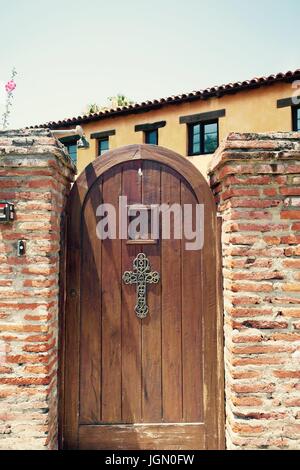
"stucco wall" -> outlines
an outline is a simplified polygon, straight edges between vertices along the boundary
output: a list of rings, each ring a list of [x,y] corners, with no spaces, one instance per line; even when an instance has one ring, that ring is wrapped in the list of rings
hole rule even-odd
[[[135,132],[135,125],[165,120],[168,124],[163,128],[159,129],[159,145],[173,150],[182,155],[187,156],[187,125],[179,123],[179,116],[212,111],[220,109],[226,109],[226,117],[219,119],[220,142],[231,132],[267,132],[292,131],[292,120],[291,107],[277,109],[277,100],[282,98],[291,97],[295,92],[291,84],[281,83],[274,85],[246,91],[217,98],[185,104],[165,106],[161,109],[141,114],[136,114],[97,121],[83,125],[86,136],[90,143],[90,149],[78,151],[78,173],[82,172],[86,165],[97,157],[96,140],[90,140],[90,133],[116,129],[116,135],[110,137],[110,149],[120,147],[125,145],[143,143],[143,132]],[[188,157],[200,170],[206,176],[208,167],[211,161],[212,155],[201,155],[203,156]]]

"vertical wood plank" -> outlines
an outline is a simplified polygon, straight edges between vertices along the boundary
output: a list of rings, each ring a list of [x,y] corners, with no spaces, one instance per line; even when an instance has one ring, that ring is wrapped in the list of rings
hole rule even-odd
[[[98,206],[102,200],[102,185],[98,183],[92,188],[83,212],[82,223],[82,243],[81,248],[82,252],[81,275],[81,326],[80,349],[80,423],[85,424],[91,424],[99,422],[101,415],[101,409],[100,405],[101,401],[101,274],[102,270],[101,251],[101,242],[96,235],[96,211]]]
[[[203,419],[203,345],[202,339],[203,329],[202,325],[203,315],[203,307],[202,300],[204,296],[201,272],[201,264],[202,260],[200,251],[190,251],[186,250],[186,238],[183,236],[182,243],[182,343],[183,365],[183,416],[184,422],[201,422]],[[182,206],[190,203],[193,207],[193,218],[195,222],[195,207],[197,201],[190,188],[185,181],[181,181],[181,200]],[[195,230],[195,224],[193,222],[193,230]]]
[[[147,302],[149,309],[148,317],[142,321],[142,412],[143,422],[148,423],[154,423],[161,422],[162,418],[162,390],[161,377],[162,373],[161,356],[161,287],[163,280],[162,278],[158,284],[154,285],[147,285]],[[160,204],[161,181],[160,178],[160,165],[154,162],[147,161],[143,163],[143,204],[147,205],[156,204]],[[160,243],[150,246],[144,246],[143,251],[147,256],[150,262],[151,267],[151,271],[158,271],[161,275],[160,250]]]
[[[63,409],[64,413],[63,419],[62,438],[63,448],[70,449],[78,449],[79,399],[79,387],[80,379],[79,375],[80,355],[79,345],[80,339],[80,261],[81,257],[80,244],[80,223],[82,199],[76,184],[71,193],[67,209],[67,249],[66,272],[66,292],[65,315],[64,346],[65,353],[64,364],[64,403]],[[70,361],[74,367],[70,367]]]
[[[102,378],[102,410],[101,421],[104,423],[118,423],[122,420],[121,397],[122,392],[121,387],[122,382],[121,375],[121,285],[122,281],[121,268],[121,242],[118,237],[116,240],[108,239],[102,241],[102,264],[104,268],[102,271]],[[116,168],[107,173],[103,182],[103,202],[112,204],[116,211],[118,217],[118,211],[119,197],[121,193],[121,182],[122,176],[121,167]],[[118,218],[117,216],[117,234],[118,232]]]
[[[182,312],[181,305],[181,240],[174,240],[174,231],[173,231],[171,240],[162,240],[162,265],[161,269],[162,275],[162,372],[163,394],[163,420],[170,423],[181,422],[183,417],[182,414],[182,396],[183,392],[182,375],[182,345],[181,316]],[[171,205],[175,203],[180,204],[180,180],[178,174],[163,166],[162,173],[162,203]]]
[[[142,417],[141,398],[141,384],[142,376],[141,353],[141,320],[137,318],[134,310],[136,303],[136,285],[125,285],[122,281],[122,422],[127,423],[136,423],[141,422]],[[142,182],[138,172],[142,164],[138,159],[137,161],[129,162],[123,167],[122,188],[122,192],[128,199],[128,204],[141,204]],[[122,273],[133,270],[133,261],[141,249],[133,245],[128,245],[124,239],[122,242]]]

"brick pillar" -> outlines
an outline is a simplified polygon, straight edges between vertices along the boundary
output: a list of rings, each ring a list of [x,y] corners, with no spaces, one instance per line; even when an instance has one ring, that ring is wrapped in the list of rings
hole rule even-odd
[[[231,134],[215,156],[210,172],[212,186],[217,202],[219,213],[223,220],[222,231],[225,325],[226,412],[227,416],[227,445],[229,449],[251,448],[274,449],[300,449],[300,201],[300,133],[283,134]]]
[[[15,204],[15,221],[8,224],[0,224],[0,449],[51,449],[57,447],[57,368],[58,364],[57,349],[58,325],[59,263],[61,217],[74,173],[74,169],[67,156],[48,130],[27,131],[16,131],[0,132],[0,200],[7,200]],[[26,256],[17,257],[17,240],[24,240],[26,244]]]

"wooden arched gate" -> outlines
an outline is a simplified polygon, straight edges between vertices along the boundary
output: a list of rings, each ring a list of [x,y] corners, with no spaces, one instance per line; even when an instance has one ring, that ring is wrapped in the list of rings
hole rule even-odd
[[[72,187],[67,216],[66,306],[62,342],[64,349],[62,389],[62,426],[63,448],[70,449],[210,449],[222,448],[224,444],[222,349],[220,312],[218,302],[219,294],[217,256],[217,231],[214,201],[207,182],[188,160],[168,150],[156,146],[134,145],[109,152],[87,167]],[[101,240],[95,235],[99,218],[95,213],[101,203],[109,203],[117,208],[120,195],[128,197],[128,205],[187,204],[204,204],[204,247],[197,251],[186,251],[185,239],[176,239],[138,242],[121,238]],[[145,269],[143,280],[135,269],[143,269],[145,261],[154,274]],[[144,281],[148,281],[146,299],[143,303]],[[142,254],[138,266],[132,267],[138,254]],[[139,303],[137,308],[137,285],[141,286]]]

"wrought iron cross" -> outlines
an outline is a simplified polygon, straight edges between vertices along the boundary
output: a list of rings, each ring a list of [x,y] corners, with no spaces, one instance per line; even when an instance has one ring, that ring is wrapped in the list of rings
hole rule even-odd
[[[140,252],[133,262],[133,271],[124,272],[123,276],[123,280],[125,284],[130,285],[137,284],[137,304],[134,308],[138,318],[143,319],[147,317],[149,310],[146,297],[147,291],[147,284],[157,284],[160,280],[160,274],[157,272],[151,272],[150,262],[146,255]]]

